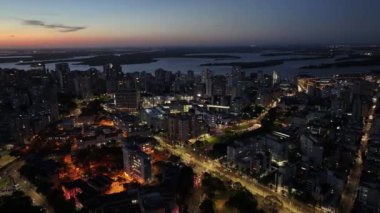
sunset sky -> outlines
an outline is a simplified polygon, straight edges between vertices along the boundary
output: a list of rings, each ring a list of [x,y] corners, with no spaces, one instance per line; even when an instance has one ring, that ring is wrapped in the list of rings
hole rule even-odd
[[[0,4],[0,48],[45,47],[93,47],[186,46],[239,45],[290,44],[370,43],[380,43],[380,0],[374,0],[202,0],[67,0],[63,1],[49,0],[2,0]]]

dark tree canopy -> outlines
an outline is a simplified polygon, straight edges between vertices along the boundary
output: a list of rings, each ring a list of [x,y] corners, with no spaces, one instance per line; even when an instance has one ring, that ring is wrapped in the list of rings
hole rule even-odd
[[[208,199],[203,200],[200,206],[199,207],[200,213],[213,213],[215,212],[214,207],[214,202],[210,199],[206,198]]]
[[[225,191],[226,189],[226,187],[223,181],[218,178],[214,177],[208,173],[204,173],[202,180],[202,185],[203,191],[207,194],[209,198],[212,198],[216,191]]]
[[[193,186],[194,177],[194,173],[191,167],[185,166],[180,170],[179,179],[178,191],[180,196],[180,197],[184,198],[188,197],[188,196],[192,190]]]
[[[37,206],[33,206],[31,198],[26,196],[23,192],[17,191],[12,194],[13,195],[7,196],[3,196],[2,198],[2,202],[0,202],[0,212],[4,213],[19,212],[38,213],[45,212],[43,208]]]
[[[241,213],[248,213],[259,212],[259,210],[257,208],[257,201],[251,193],[246,190],[239,190],[232,196],[230,198],[227,202],[226,205],[230,207],[235,208]]]

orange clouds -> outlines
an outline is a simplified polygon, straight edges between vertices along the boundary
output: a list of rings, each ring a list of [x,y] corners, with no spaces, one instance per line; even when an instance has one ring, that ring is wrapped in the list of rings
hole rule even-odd
[[[48,35],[26,35],[22,36],[14,35],[13,36],[9,35],[0,36],[0,47],[5,48],[37,48],[42,47],[40,48],[57,47],[76,47],[93,46],[97,46],[102,44],[106,44],[110,39],[100,38],[102,37],[84,36],[70,36]]]

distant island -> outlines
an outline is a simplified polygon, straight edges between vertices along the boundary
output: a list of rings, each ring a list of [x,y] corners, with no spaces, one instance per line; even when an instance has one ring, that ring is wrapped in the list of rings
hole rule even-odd
[[[313,52],[301,51],[299,52],[281,52],[269,53],[265,53],[261,54],[261,56],[268,57],[285,56],[324,56],[329,55],[328,53],[324,52]]]
[[[140,52],[130,52],[126,53],[121,52],[117,54],[114,54],[107,51],[93,53],[89,56],[93,55],[93,57],[83,58],[72,58],[75,57],[82,56],[86,56],[86,52],[79,54],[72,54],[72,55],[60,53],[61,54],[52,54],[49,56],[45,54],[38,54],[34,55],[30,58],[24,59],[26,58],[0,58],[0,62],[19,62],[18,65],[28,65],[36,63],[50,63],[73,62],[78,62],[78,64],[82,64],[92,66],[101,66],[108,63],[117,64],[132,64],[151,63],[157,61],[157,58],[188,58],[211,59],[217,60],[234,59],[240,59],[240,56],[235,56],[224,54],[220,54],[210,53],[206,51],[188,50],[176,49],[171,50],[144,51]]]
[[[312,60],[329,58],[332,56],[326,55],[321,55],[323,56],[318,56],[308,57],[310,56],[304,57],[299,57],[289,58],[274,60],[257,61],[253,62],[240,62],[220,63],[213,63],[201,64],[201,66],[238,66],[244,69],[245,68],[255,68],[273,66],[280,65],[287,61],[293,61]]]
[[[367,66],[373,66],[380,65],[380,58],[371,58],[371,59],[351,61],[346,61],[336,60],[340,62],[315,65],[302,66],[301,69],[316,69],[325,68],[344,67],[348,67]]]
[[[282,60],[266,60],[268,61],[250,62],[241,62],[223,63],[213,63],[201,64],[201,66],[238,66],[242,68],[254,68],[271,66],[280,65],[284,63],[284,61]]]

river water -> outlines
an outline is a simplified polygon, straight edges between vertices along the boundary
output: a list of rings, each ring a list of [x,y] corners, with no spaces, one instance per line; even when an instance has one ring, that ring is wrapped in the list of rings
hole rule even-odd
[[[192,69],[195,73],[199,73],[203,70],[208,68],[216,74],[224,74],[231,71],[231,66],[211,66],[209,67],[201,66],[201,64],[214,63],[245,62],[256,62],[268,60],[284,59],[289,58],[306,57],[308,56],[262,56],[261,53],[214,53],[212,54],[237,56],[241,59],[215,59],[193,58],[158,58],[156,62],[148,63],[136,64],[122,65],[123,72],[127,72],[144,71],[152,73],[157,69],[160,68],[174,72],[178,71],[185,72]],[[254,72],[262,71],[265,73],[270,73],[275,70],[281,77],[292,77],[298,74],[309,74],[315,76],[330,76],[333,74],[342,74],[366,72],[372,70],[380,70],[380,66],[351,67],[339,68],[307,69],[298,69],[302,66],[323,64],[324,63],[332,63],[336,60],[333,58],[329,58],[325,59],[319,59],[290,61],[286,61],[280,65],[256,68],[242,69],[248,74]],[[102,71],[102,66],[91,66],[79,64],[76,62],[68,62],[70,66],[71,70],[87,70],[92,67]],[[14,68],[27,70],[30,69],[30,65],[21,65],[17,63],[0,63],[0,68]],[[46,67],[50,70],[55,70],[55,63],[46,62]]]

